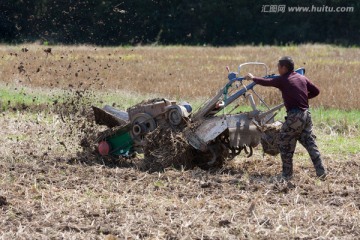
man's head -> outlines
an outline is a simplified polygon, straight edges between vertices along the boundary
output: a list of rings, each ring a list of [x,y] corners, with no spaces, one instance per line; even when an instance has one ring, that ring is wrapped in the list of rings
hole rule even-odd
[[[278,70],[280,75],[283,75],[294,70],[294,62],[291,57],[287,56],[286,56],[279,58],[278,66]]]

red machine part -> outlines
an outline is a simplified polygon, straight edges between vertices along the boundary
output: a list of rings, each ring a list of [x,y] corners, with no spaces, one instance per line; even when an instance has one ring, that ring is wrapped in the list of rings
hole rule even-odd
[[[98,146],[98,150],[100,154],[100,155],[105,156],[109,155],[110,150],[110,146],[108,142],[104,141],[101,141]]]

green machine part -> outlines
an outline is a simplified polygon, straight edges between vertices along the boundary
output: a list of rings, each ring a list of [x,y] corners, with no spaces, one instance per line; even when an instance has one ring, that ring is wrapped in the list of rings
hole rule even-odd
[[[107,141],[110,146],[110,150],[109,154],[111,155],[122,156],[126,156],[130,154],[134,151],[133,148],[133,140],[130,134],[128,126],[120,129],[110,136],[106,137],[105,141]]]

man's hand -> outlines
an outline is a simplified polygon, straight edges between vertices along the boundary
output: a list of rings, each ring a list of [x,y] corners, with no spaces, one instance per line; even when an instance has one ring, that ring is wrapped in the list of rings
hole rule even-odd
[[[250,73],[248,73],[245,77],[244,79],[247,80],[253,80],[254,76]]]

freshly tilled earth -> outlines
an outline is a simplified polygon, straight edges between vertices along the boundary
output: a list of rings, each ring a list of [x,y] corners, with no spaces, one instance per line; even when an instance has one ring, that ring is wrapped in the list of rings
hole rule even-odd
[[[346,239],[355,239],[360,235],[359,155],[335,156],[323,154],[330,174],[325,181],[318,180],[309,161],[295,160],[295,178],[287,183],[277,181],[275,177],[281,166],[279,157],[262,157],[260,149],[256,149],[257,153],[252,158],[239,157],[219,169],[204,170],[197,168],[186,170],[169,168],[164,171],[150,173],[139,168],[141,158],[122,160],[103,159],[83,150],[78,144],[88,128],[77,128],[80,120],[62,117],[56,112],[4,111],[0,118],[2,140],[0,162],[0,223],[1,239],[308,239],[312,238],[327,239],[337,238]]]

